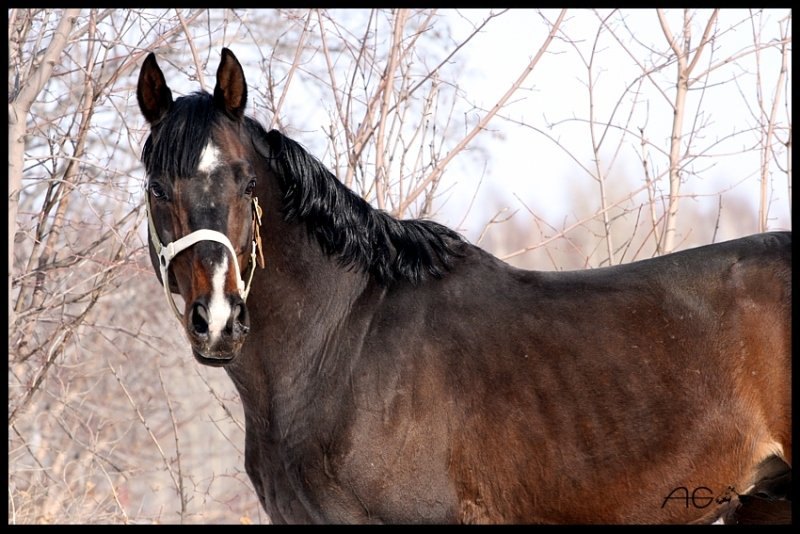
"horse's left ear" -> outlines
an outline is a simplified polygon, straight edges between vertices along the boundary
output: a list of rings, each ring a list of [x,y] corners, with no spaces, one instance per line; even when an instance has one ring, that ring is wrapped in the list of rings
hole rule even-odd
[[[151,126],[155,126],[169,111],[173,102],[171,91],[167,85],[163,74],[158,65],[154,54],[150,53],[145,60],[140,72],[137,88],[137,99],[143,115]]]
[[[214,91],[214,99],[215,105],[233,119],[238,120],[243,116],[247,98],[247,87],[242,67],[233,53],[228,48],[223,48],[221,60],[217,72],[217,79]]]

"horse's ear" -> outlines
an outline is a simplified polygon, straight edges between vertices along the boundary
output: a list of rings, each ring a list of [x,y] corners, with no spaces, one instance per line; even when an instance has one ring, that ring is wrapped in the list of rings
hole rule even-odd
[[[215,105],[233,119],[238,120],[243,116],[247,98],[247,88],[243,70],[240,64],[232,52],[228,48],[223,48],[221,60],[217,72],[217,79],[214,91],[214,99]]]
[[[159,122],[170,109],[173,101],[171,91],[167,85],[163,74],[156,61],[155,55],[151,52],[145,60],[140,71],[137,90],[137,99],[143,115],[151,126]]]

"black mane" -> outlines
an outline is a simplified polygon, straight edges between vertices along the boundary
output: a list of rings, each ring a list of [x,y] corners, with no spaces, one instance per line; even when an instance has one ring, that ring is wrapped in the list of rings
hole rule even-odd
[[[399,220],[371,205],[348,189],[317,159],[296,142],[275,130],[268,132],[255,120],[245,117],[245,124],[262,154],[270,160],[277,175],[283,196],[284,220],[304,222],[310,235],[314,236],[325,253],[338,258],[342,266],[357,268],[370,273],[383,285],[396,280],[408,280],[417,284],[427,275],[439,278],[448,269],[458,246],[463,240],[460,235],[444,226],[429,220]],[[222,114],[217,112],[211,95],[205,92],[197,92],[177,99],[164,119],[154,127],[144,146],[142,156],[148,175],[162,174],[178,178],[192,177],[196,172],[202,151],[207,144],[214,124]]]
[[[298,143],[275,130],[267,132],[253,119],[245,119],[254,136],[264,139],[270,151],[264,155],[272,160],[283,195],[284,220],[305,222],[309,234],[314,236],[327,255],[338,255],[342,266],[360,268],[369,272],[383,285],[398,280],[408,280],[417,284],[427,275],[439,278],[450,266],[452,257],[459,254],[456,249],[464,241],[459,234],[435,221],[417,219],[399,220],[381,210],[376,209],[341,183],[320,161],[310,154]]]

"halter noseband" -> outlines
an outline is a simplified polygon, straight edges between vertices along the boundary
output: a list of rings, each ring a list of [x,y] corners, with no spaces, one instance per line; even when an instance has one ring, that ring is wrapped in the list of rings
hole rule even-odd
[[[222,244],[229,250],[233,258],[239,295],[245,302],[249,293],[257,261],[260,266],[265,267],[261,242],[260,229],[262,210],[258,203],[257,197],[253,197],[253,238],[249,266],[249,275],[246,283],[242,280],[237,255],[235,250],[227,236],[220,232],[208,229],[199,229],[165,245],[161,243],[156,230],[150,207],[149,195],[146,195],[146,208],[148,219],[149,235],[159,259],[159,265],[162,283],[166,297],[178,320],[182,323],[182,316],[175,303],[169,287],[169,264],[174,257],[184,250],[201,241],[214,241]]]

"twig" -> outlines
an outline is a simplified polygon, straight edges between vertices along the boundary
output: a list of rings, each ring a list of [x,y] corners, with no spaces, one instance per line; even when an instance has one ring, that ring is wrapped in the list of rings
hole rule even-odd
[[[388,177],[384,160],[384,138],[390,100],[393,93],[394,81],[394,73],[397,68],[398,58],[402,44],[402,36],[407,14],[406,10],[400,8],[395,15],[394,28],[388,61],[379,90],[382,94],[381,105],[378,123],[378,131],[376,137],[376,174],[375,179],[377,204],[379,209],[385,209],[385,199]]]
[[[312,14],[312,10],[309,10],[305,20],[305,23],[296,47],[295,54],[293,61],[289,69],[286,80],[283,87],[282,93],[274,110],[270,125],[270,128],[274,127],[279,116],[295,72],[299,65],[303,50],[303,47],[310,23]]]
[[[179,434],[174,412],[168,392],[165,386],[161,369],[157,367],[160,385],[166,401],[172,427],[174,437],[176,457],[178,486],[177,489],[181,505],[180,512],[181,524],[185,520],[187,509],[187,499],[184,488],[182,467],[181,464],[181,451],[179,441]]]
[[[547,37],[535,55],[517,79],[488,113],[484,115],[478,123],[436,166],[430,174],[411,191],[401,205],[399,211],[403,212],[425,189],[429,184],[439,178],[451,160],[463,150],[475,137],[479,133],[484,130],[491,120],[506,103],[522,84],[541,58],[556,34],[566,13],[566,9],[562,9],[556,21],[553,25]]]
[[[177,478],[172,468],[168,459],[159,442],[136,403],[128,391],[117,371],[110,363],[106,363],[108,367],[117,381],[139,420],[142,424],[150,438],[156,447],[161,457],[165,467],[176,488],[180,494],[181,483]]]
[[[201,90],[206,91],[204,79],[204,70],[198,58],[197,53],[192,34],[189,30],[184,19],[180,13],[180,9],[176,8],[175,11],[178,19],[187,39],[195,66],[197,77],[201,87]]]
[[[599,211],[590,216],[579,220],[569,226],[562,229],[558,234],[546,239],[535,245],[524,247],[501,257],[503,261],[535,249],[540,248],[553,241],[564,236],[570,231],[577,227],[581,226],[601,214]],[[602,211],[607,211],[615,207],[632,198],[637,194],[646,188],[646,186],[641,186],[631,192],[626,196],[607,206]]]

